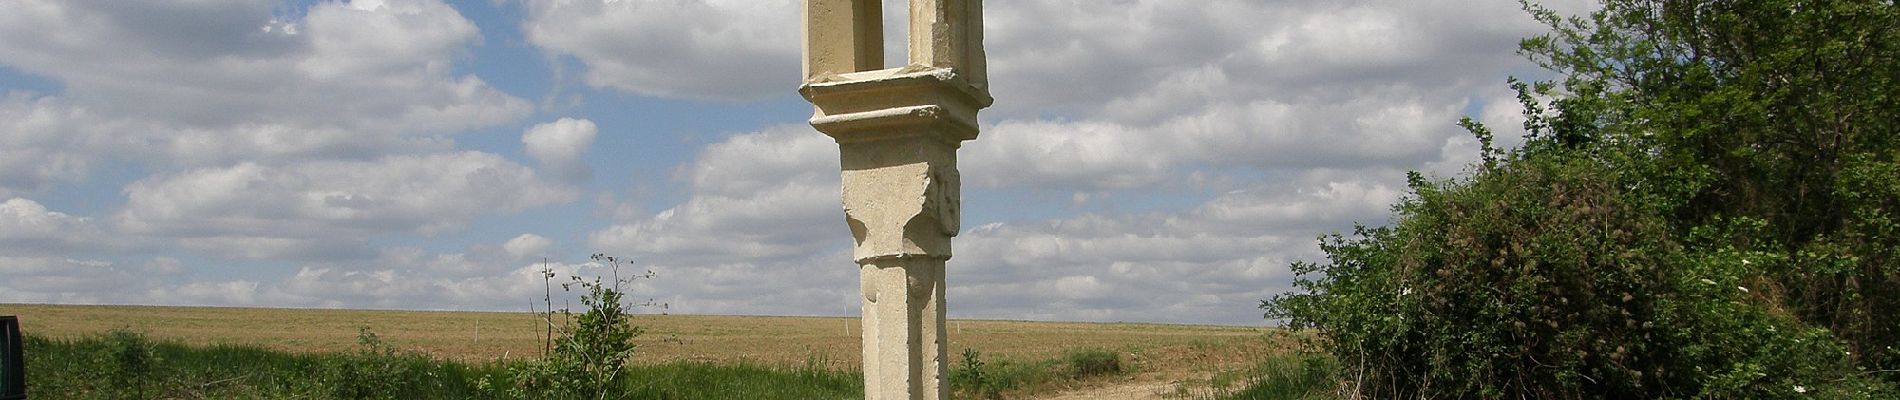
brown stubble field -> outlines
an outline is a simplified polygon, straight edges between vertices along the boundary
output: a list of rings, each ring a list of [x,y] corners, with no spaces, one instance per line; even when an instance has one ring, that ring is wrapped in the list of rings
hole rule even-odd
[[[0,315],[19,315],[27,333],[58,339],[97,334],[126,326],[156,339],[175,340],[191,344],[241,344],[295,352],[334,352],[354,350],[359,328],[366,327],[392,345],[441,358],[475,362],[540,356],[546,328],[534,313],[179,307],[0,304]],[[1056,358],[1069,349],[1101,349],[1121,352],[1136,372],[1121,379],[1149,381],[1191,379],[1217,372],[1246,368],[1261,358],[1293,349],[1292,340],[1261,327],[972,320],[948,321],[951,360],[965,347],[981,351],[986,360],[1006,359],[1034,361]],[[777,366],[800,366],[815,362],[834,369],[855,369],[860,358],[857,319],[837,317],[711,316],[695,315],[637,315],[633,322],[646,330],[636,359],[654,363],[681,360],[724,362],[744,361]]]

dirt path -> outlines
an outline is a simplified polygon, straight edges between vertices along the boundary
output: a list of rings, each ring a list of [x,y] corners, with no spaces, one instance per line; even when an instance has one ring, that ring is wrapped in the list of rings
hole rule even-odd
[[[1043,398],[1049,400],[1158,400],[1165,399],[1164,395],[1176,391],[1176,383],[1164,381],[1134,381],[1105,386],[1078,390],[1060,393]]]

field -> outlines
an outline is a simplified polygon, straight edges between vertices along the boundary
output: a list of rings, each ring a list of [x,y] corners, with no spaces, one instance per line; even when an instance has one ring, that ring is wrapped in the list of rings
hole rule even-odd
[[[518,313],[117,306],[34,305],[0,304],[0,315],[19,315],[27,333],[50,338],[76,338],[128,327],[157,339],[200,345],[219,344],[249,345],[292,352],[340,352],[354,349],[358,330],[366,327],[397,348],[420,351],[437,358],[476,362],[540,356],[546,327],[536,314]],[[1179,382],[1204,383],[1219,374],[1246,369],[1260,360],[1291,348],[1290,340],[1266,328],[1153,324],[953,320],[948,323],[951,356],[965,348],[976,349],[987,359],[1031,362],[1053,359],[1072,349],[1101,349],[1120,353],[1132,372],[1106,379],[1076,383],[1046,391],[1111,390],[1122,386],[1174,390]],[[645,329],[637,361],[645,364],[684,360],[727,362],[747,361],[767,365],[798,366],[816,364],[834,370],[856,369],[860,356],[856,318],[668,315],[639,315],[634,323]]]

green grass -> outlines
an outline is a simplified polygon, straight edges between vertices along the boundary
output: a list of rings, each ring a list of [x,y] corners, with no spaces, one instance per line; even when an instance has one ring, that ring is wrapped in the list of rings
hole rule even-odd
[[[261,399],[509,399],[510,369],[526,366],[526,361],[465,362],[432,358],[421,353],[394,349],[370,337],[351,352],[296,353],[251,346],[227,345],[191,345],[169,340],[151,340],[138,333],[119,329],[107,334],[66,339],[26,336],[29,393],[35,398],[80,399],[232,398]],[[801,366],[770,366],[746,362],[709,362],[691,361],[632,365],[611,392],[619,399],[861,399],[863,378],[857,373],[824,369],[822,360],[812,360]],[[1057,358],[1032,361],[1005,359],[987,360],[979,365],[982,382],[970,382],[965,374],[952,374],[952,389],[975,398],[998,398],[1031,389],[1125,372],[1116,352],[1100,350],[1072,350]]]
[[[416,353],[367,349],[354,352],[297,354],[254,347],[222,345],[192,346],[166,341],[149,341],[134,333],[116,333],[68,340],[28,336],[26,340],[29,394],[34,398],[57,399],[230,398],[280,399],[312,398],[488,399],[505,397],[496,384],[505,385],[509,363],[467,363],[432,359]],[[861,379],[859,374],[798,367],[780,368],[741,363],[676,362],[633,366],[614,392],[626,399],[839,399],[862,398]]]
[[[1081,378],[1090,376],[1123,373],[1123,370],[1117,353],[1104,350],[1072,350],[1064,355],[1063,359],[1068,368],[1069,373],[1076,378]]]
[[[1047,386],[1074,382],[1097,376],[1118,374],[1125,372],[1117,352],[1095,349],[1069,349],[1060,358],[1035,361],[1023,361],[1006,358],[991,359],[967,348],[961,358],[952,368],[949,381],[951,392],[958,395],[951,397],[986,399],[1005,398],[1007,393],[1031,392]]]
[[[1222,389],[1212,397],[1224,400],[1306,400],[1339,399],[1337,389],[1340,382],[1336,363],[1330,356],[1295,353],[1290,353],[1268,358],[1244,374],[1251,381],[1239,391],[1229,392],[1223,389],[1228,386],[1228,382],[1216,382],[1217,389]]]

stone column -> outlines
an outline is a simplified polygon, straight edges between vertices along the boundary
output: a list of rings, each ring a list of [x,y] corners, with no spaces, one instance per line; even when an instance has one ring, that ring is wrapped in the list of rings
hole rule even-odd
[[[880,0],[809,0],[805,1],[804,83],[799,92],[816,106],[810,124],[840,143],[843,182],[842,199],[861,276],[864,371],[867,400],[945,399],[944,375],[947,365],[944,323],[945,262],[951,257],[951,239],[959,230],[959,180],[955,154],[961,143],[978,135],[977,111],[990,105],[981,41],[980,0],[910,0],[909,65],[883,69]]]

